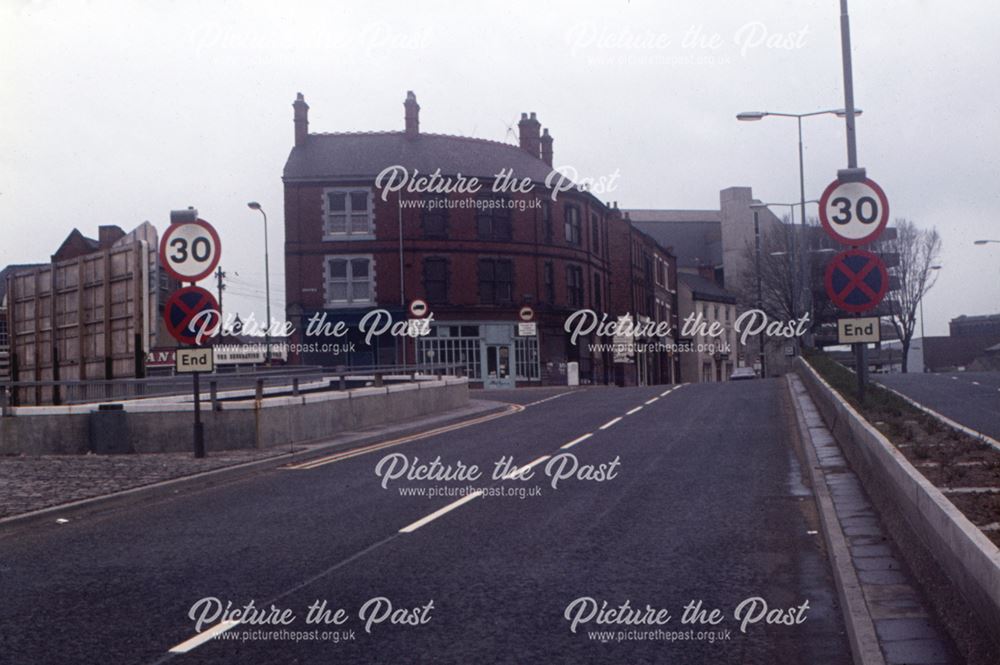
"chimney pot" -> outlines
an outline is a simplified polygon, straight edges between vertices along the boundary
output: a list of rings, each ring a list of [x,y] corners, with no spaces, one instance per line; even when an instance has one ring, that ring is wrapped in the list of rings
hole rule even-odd
[[[419,135],[419,113],[420,107],[417,102],[416,97],[413,91],[408,91],[404,102],[405,114],[405,135],[409,138],[413,138]]]
[[[299,92],[293,105],[294,113],[295,145],[300,146],[304,144],[308,136],[308,115],[309,105],[305,102],[303,94]]]
[[[540,136],[541,132],[541,126],[534,112],[529,115],[522,113],[521,119],[518,124],[519,132],[519,140],[521,148],[536,158],[540,158],[541,140]]]
[[[548,128],[545,128],[540,139],[540,144],[541,158],[550,168],[553,164],[553,151],[552,147],[553,143],[553,139],[549,132]]]

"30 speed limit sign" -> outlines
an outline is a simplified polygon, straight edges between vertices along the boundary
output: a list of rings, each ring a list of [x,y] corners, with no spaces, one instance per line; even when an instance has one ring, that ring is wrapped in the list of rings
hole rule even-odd
[[[885,194],[879,185],[868,178],[858,181],[846,181],[836,180],[829,185],[822,194],[819,204],[820,219],[825,231],[840,243],[856,246],[867,244],[874,241],[881,233],[887,224],[889,216],[889,205]]]
[[[221,245],[218,233],[208,222],[198,219],[194,221],[172,224],[163,235],[159,248],[161,264],[170,275],[183,282],[195,282],[210,275],[220,261]]]

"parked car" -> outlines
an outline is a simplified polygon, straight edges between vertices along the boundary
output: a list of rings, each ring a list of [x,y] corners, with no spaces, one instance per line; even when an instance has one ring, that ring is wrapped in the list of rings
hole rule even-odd
[[[756,379],[757,377],[756,373],[752,367],[741,367],[735,369],[732,373],[729,378],[730,381]]]

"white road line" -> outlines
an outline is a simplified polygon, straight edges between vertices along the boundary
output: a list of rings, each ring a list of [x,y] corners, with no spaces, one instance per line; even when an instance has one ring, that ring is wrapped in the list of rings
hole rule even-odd
[[[524,406],[528,407],[538,405],[579,391],[575,390],[561,393],[542,399],[529,403]]]
[[[520,474],[531,469],[535,466],[551,458],[551,455],[545,455],[522,467],[516,467],[508,473],[504,475],[502,479],[507,480],[513,479]]]
[[[640,405],[626,412],[626,415],[632,415],[643,409],[644,407]]]
[[[211,628],[177,645],[169,650],[170,653],[186,653],[208,641],[238,625],[240,621],[223,621]]]
[[[593,436],[593,433],[587,433],[573,440],[562,446],[560,449],[566,449],[570,448],[587,439]]]
[[[956,376],[951,376],[950,378],[953,380],[957,380],[959,378]]]
[[[622,420],[622,416],[615,418],[599,427],[599,430],[605,430]]]
[[[644,403],[646,405],[650,405],[657,401],[661,398],[659,396],[651,398]]]
[[[400,533],[411,533],[447,513],[476,498],[483,495],[482,491],[478,490],[444,507],[417,521],[399,530]]]
[[[668,395],[673,389],[668,389],[660,394],[659,397],[664,397]]]
[[[523,411],[526,407],[519,405],[512,405],[504,411],[444,426],[430,430],[333,454],[286,467],[291,470],[307,470],[374,452],[378,450],[432,437],[445,433]]]
[[[981,384],[977,381],[972,381],[972,384],[977,386]]]

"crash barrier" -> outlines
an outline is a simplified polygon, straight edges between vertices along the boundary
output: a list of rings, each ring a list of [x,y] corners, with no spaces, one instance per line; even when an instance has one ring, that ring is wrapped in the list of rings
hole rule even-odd
[[[468,381],[465,377],[437,376],[411,376],[409,381],[362,387],[353,389],[281,394],[268,397],[262,389],[250,390],[246,396],[203,395],[201,414],[207,451],[269,447],[321,441],[342,432],[361,430],[385,424],[396,423],[461,407],[468,403]],[[47,407],[24,407],[9,409],[5,417],[0,418],[0,454],[59,454],[189,452],[193,446],[193,401],[189,395],[187,401],[136,400],[119,403]]]

